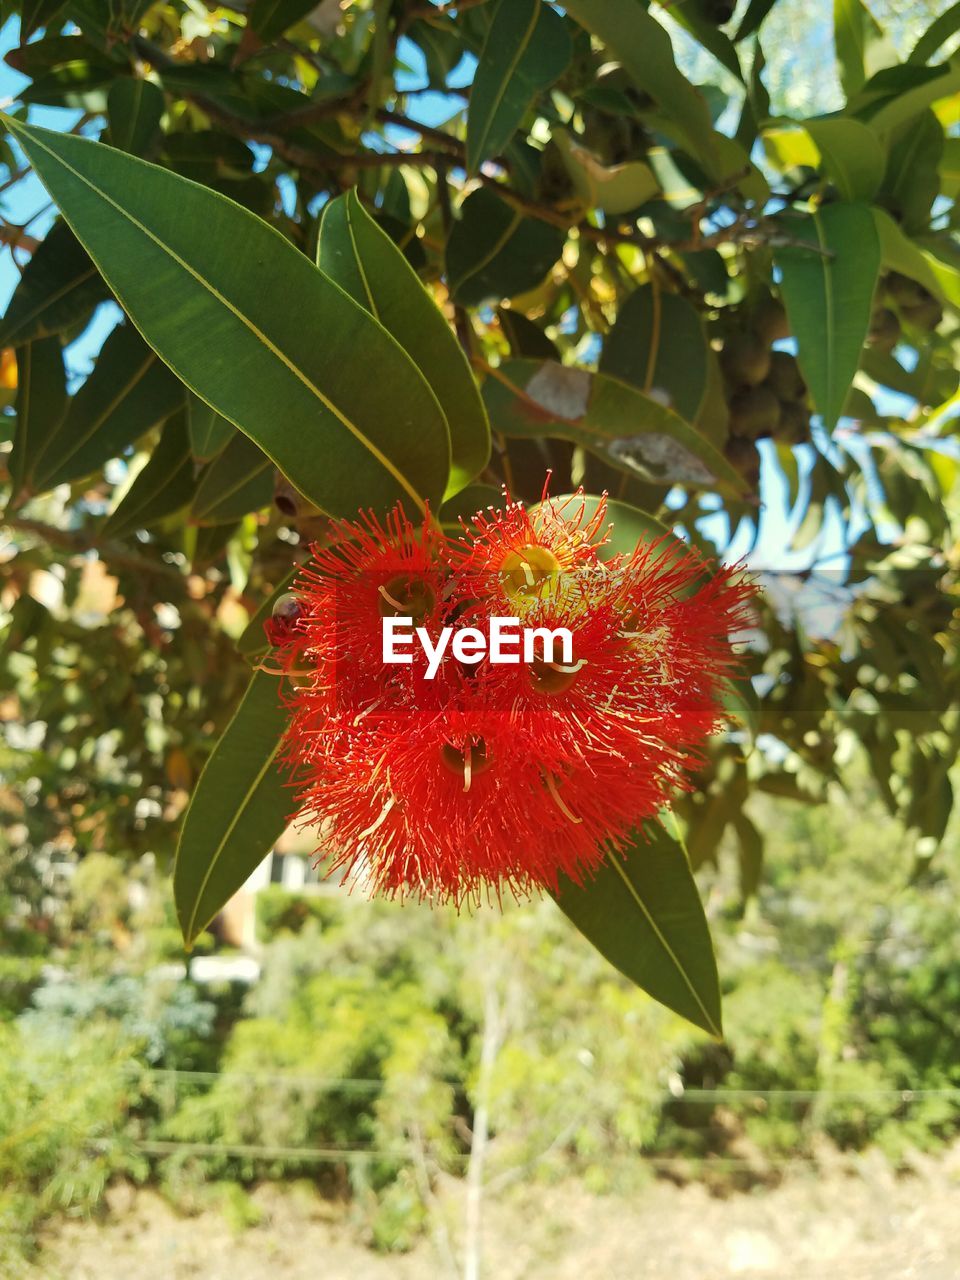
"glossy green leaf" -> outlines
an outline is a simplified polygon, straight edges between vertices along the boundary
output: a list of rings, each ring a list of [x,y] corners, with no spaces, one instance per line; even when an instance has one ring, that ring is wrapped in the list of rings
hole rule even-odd
[[[146,156],[161,138],[160,124],[165,108],[164,94],[158,86],[142,78],[120,77],[112,83],[108,96],[109,140],[111,145],[138,156]]]
[[[460,218],[453,227],[447,245],[446,258],[450,291],[457,301],[468,306],[518,295],[538,285],[561,255],[566,236],[563,230],[520,213],[485,186],[472,192],[463,202]]]
[[[293,801],[276,760],[287,717],[276,676],[255,672],[237,712],[214,749],[198,781],[184,821],[174,867],[174,899],[183,936],[188,948],[261,862],[284,829]]]
[[[873,308],[873,298],[881,261],[880,244],[871,208],[861,204],[831,204],[792,224],[797,239],[809,241],[811,248],[785,247],[776,250],[776,261],[782,273],[781,292],[798,345],[798,359],[817,409],[829,430],[837,423],[858,365]]]
[[[604,343],[599,366],[601,373],[609,374],[643,390],[668,394],[670,406],[689,422],[694,421],[707,386],[708,374],[708,348],[699,315],[686,299],[646,285],[635,290],[621,307],[615,323]]]
[[[536,97],[558,80],[570,62],[572,46],[563,18],[549,5],[539,0],[497,0],[487,36],[474,76],[467,115],[466,147],[467,169],[474,173],[487,159],[501,154]]]
[[[109,296],[107,286],[86,252],[65,222],[58,220],[32,255],[17,285],[0,325],[0,346],[17,346],[71,327],[82,320],[97,304]]]
[[[105,524],[103,530],[104,536],[121,537],[143,528],[148,528],[157,521],[179,510],[189,502],[195,487],[195,465],[190,452],[185,410],[180,410],[165,425],[153,453]]]
[[[659,183],[649,166],[642,161],[631,161],[613,166],[606,166],[588,149],[582,146],[563,129],[554,128],[553,137],[576,190],[585,205],[612,215],[622,214],[637,209],[660,192]]]
[[[887,39],[881,27],[861,0],[834,0],[834,41],[842,86],[848,100],[854,97],[868,79],[878,71],[898,62],[896,51]]]
[[[483,389],[493,429],[509,436],[529,437],[555,436],[587,448],[621,472],[651,483],[676,484],[737,494],[743,493],[743,480],[713,445],[679,416],[639,390],[615,378],[547,361],[509,360],[488,376]]]
[[[12,451],[8,463],[14,498],[18,497],[22,487],[33,489],[33,476],[36,463],[46,444],[57,432],[67,408],[66,378],[60,341],[56,336],[38,339],[17,349],[17,370],[16,425]]]
[[[105,342],[94,369],[73,400],[60,428],[49,440],[34,465],[37,482],[47,488],[88,475],[150,429],[165,421],[184,401],[185,389],[128,323],[116,326]]]
[[[908,63],[922,65],[928,63],[933,55],[960,29],[960,1],[952,5],[935,19],[919,39],[907,59]]]
[[[208,461],[220,453],[235,434],[235,427],[192,392],[188,392],[187,399],[188,416],[187,421],[190,444],[193,456],[198,461]]]
[[[381,323],[405,349],[435,394],[449,429],[452,456],[448,495],[464,487],[486,466],[490,452],[490,430],[477,384],[463,350],[452,329],[404,257],[361,204],[355,191],[327,203],[320,227],[317,265]]]
[[[664,110],[658,122],[663,129],[678,140],[701,165],[709,177],[716,180],[724,179],[748,165],[748,157],[729,139],[723,140],[724,146],[714,130],[705,99],[677,68],[669,35],[638,0],[567,0],[563,7],[577,22],[603,42],[610,54],[620,62],[641,91],[650,95]],[[729,163],[735,155],[741,159],[739,163]]]
[[[869,201],[874,196],[883,180],[886,157],[878,136],[869,127],[854,119],[841,117],[829,117],[805,122],[804,128],[813,140],[820,153],[825,170],[836,186],[845,201]]]
[[[715,955],[703,907],[684,847],[661,827],[652,825],[647,839],[640,837],[624,856],[609,852],[593,879],[580,886],[564,878],[555,897],[558,906],[606,959],[653,998],[717,1038],[721,1036],[721,1001]]]
[[[186,385],[253,439],[309,501],[333,514],[353,514],[361,507],[385,508],[402,499],[421,511],[428,500],[438,505],[449,476],[449,438],[435,399],[410,358],[386,331],[274,229],[216,193],[116,149],[70,135],[53,133],[10,120],[6,122],[135,324]]]
[[[207,525],[233,522],[251,511],[262,509],[271,502],[274,490],[274,468],[269,458],[246,436],[236,433],[203,473],[191,507],[191,518],[193,522]]]

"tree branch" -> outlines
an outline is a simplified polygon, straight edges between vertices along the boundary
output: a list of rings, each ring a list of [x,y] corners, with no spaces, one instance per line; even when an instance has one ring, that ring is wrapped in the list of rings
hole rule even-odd
[[[429,20],[462,13],[472,8],[478,7],[488,2],[488,0],[448,0],[448,2],[439,4],[425,3],[414,4],[407,9],[401,20],[402,29],[406,29],[415,21],[419,19]]]
[[[174,566],[130,552],[122,544],[101,540],[82,530],[65,530],[41,521],[23,517],[6,515],[0,519],[0,527],[6,527],[14,531],[33,535],[43,540],[49,545],[81,555],[93,551],[108,565],[133,572],[171,579],[184,583],[184,574]]]

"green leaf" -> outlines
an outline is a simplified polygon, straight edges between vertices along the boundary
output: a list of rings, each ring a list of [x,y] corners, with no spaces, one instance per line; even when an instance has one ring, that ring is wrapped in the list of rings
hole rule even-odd
[[[135,155],[145,156],[159,140],[161,135],[160,122],[165,109],[165,99],[162,90],[155,84],[142,78],[122,77],[112,83],[108,96],[109,140],[111,145]]]
[[[739,846],[740,896],[746,901],[756,895],[762,878],[764,850],[764,838],[750,818],[741,811],[733,820],[733,826],[737,834]]]
[[[891,137],[881,201],[907,234],[925,230],[929,225],[932,206],[940,191],[939,167],[944,150],[944,130],[933,111],[928,109],[898,128]]]
[[[722,698],[722,704],[727,715],[740,723],[747,732],[751,745],[755,742],[759,730],[760,714],[760,700],[752,681],[749,676],[727,678],[725,682],[726,688]]]
[[[834,41],[842,86],[848,101],[861,90],[867,80],[878,71],[896,64],[898,60],[896,51],[887,39],[883,30],[861,0],[834,0]]]
[[[255,0],[249,12],[248,25],[266,45],[273,43],[288,30],[306,17],[311,11],[317,7],[316,0]]]
[[[606,46],[607,50],[619,61],[641,91],[652,96],[664,112],[658,119],[659,126],[677,140],[700,164],[711,179],[723,180],[749,165],[748,156],[729,139],[723,139],[714,131],[706,100],[677,68],[669,35],[638,0],[566,0],[565,11]]]
[[[70,328],[80,321],[100,302],[110,295],[106,285],[90,258],[65,222],[57,221],[33,254],[18,283],[0,325],[0,346],[17,346]]]
[[[103,530],[104,536],[121,537],[142,528],[148,528],[159,520],[179,510],[189,502],[195,487],[195,466],[190,452],[185,410],[180,410],[165,424],[159,441],[150,458],[105,524]]]
[[[801,167],[817,168],[821,160],[820,152],[807,130],[801,127],[774,125],[764,125],[762,132],[762,141],[769,161],[782,172]]]
[[[880,72],[869,81],[853,105],[858,115],[869,122],[872,128],[881,135],[914,118],[933,104],[960,91],[960,59],[956,58],[932,68],[910,67],[897,67]]]
[[[540,327],[528,318],[523,312],[500,306],[497,313],[501,329],[509,345],[511,354],[515,356],[559,360],[559,353],[555,345]]]
[[[498,0],[472,84],[467,117],[466,156],[468,172],[476,172],[485,160],[501,154],[537,96],[558,80],[569,64],[573,47],[563,19],[548,5],[538,0]]]
[[[187,397],[189,441],[194,458],[200,461],[208,461],[220,453],[236,433],[234,426],[193,393],[189,392]]]
[[[65,0],[23,0],[20,11],[20,41],[24,45],[36,30],[50,26],[59,13],[65,6]]]
[[[490,507],[500,508],[503,504],[503,493],[494,486],[486,484],[473,484],[465,488],[445,502],[438,513],[438,519],[442,526],[460,532],[460,519],[467,521],[481,511],[485,511]]]
[[[946,300],[940,281],[931,264],[929,256],[907,237],[894,220],[886,211],[874,207],[873,214],[880,245],[882,266],[888,270],[894,270],[915,280],[942,301]]]
[[[711,12],[710,0],[686,0],[681,4],[675,4],[668,0],[661,0],[662,7],[678,24],[684,28],[727,70],[740,81],[744,80],[743,73],[735,47],[729,36],[721,30]]]
[[[930,59],[960,28],[960,2],[954,4],[936,18],[919,39],[907,59],[908,64],[927,64]]]
[[[176,909],[186,946],[190,945],[265,857],[283,831],[293,803],[276,760],[288,715],[281,703],[279,681],[275,676],[256,672],[235,715],[215,747],[197,783],[184,822],[177,851],[173,879]]]
[[[708,374],[708,348],[699,315],[692,306],[681,297],[644,285],[634,291],[621,307],[614,326],[605,340],[599,365],[600,372],[612,375],[646,392],[654,388],[669,394],[671,407],[690,423],[695,419],[707,386]]]
[[[876,193],[883,179],[886,160],[885,152],[876,134],[867,126],[856,120],[840,116],[806,121],[804,127],[814,142],[821,156],[825,171],[835,184],[843,199],[850,202],[870,200]]]
[[[66,378],[60,341],[56,336],[37,339],[17,349],[17,367],[16,426],[9,466],[14,499],[18,498],[21,487],[33,488],[32,480],[36,463],[46,444],[57,432],[67,408]]]
[[[720,991],[715,957],[705,914],[684,847],[661,827],[655,826],[623,856],[610,852],[594,877],[580,886],[564,878],[555,897],[558,906],[606,959],[654,999],[716,1037],[722,1036]]]
[[[955,309],[960,310],[960,261],[950,252],[949,247],[935,241],[931,240],[929,249],[922,249],[923,256],[930,268],[938,286],[933,292],[945,298]]]
[[[873,298],[881,261],[880,244],[871,208],[861,204],[831,204],[794,224],[796,238],[811,243],[810,251],[797,247],[777,248],[775,257],[782,274],[781,291],[798,345],[798,359],[815,405],[829,431],[836,425],[858,366],[873,307]]]
[[[452,463],[447,495],[457,492],[488,464],[490,452],[490,432],[483,403],[467,358],[451,327],[402,254],[362,206],[355,191],[329,202],[324,209],[318,246],[318,266],[395,337],[419,369],[436,396],[448,427],[451,441]]]
[[[561,365],[551,361],[509,360],[490,374],[482,388],[493,428],[508,436],[535,438],[546,436],[559,437],[589,449],[623,473],[651,483],[678,484],[740,495],[745,488],[741,477],[713,445],[674,412],[633,387],[610,376]]]
[[[733,39],[737,43],[751,35],[759,29],[762,23],[777,0],[751,0]]]
[[[137,327],[187,386],[256,442],[309,502],[334,514],[351,515],[363,506],[381,510],[402,499],[421,511],[428,501],[439,504],[449,476],[449,438],[435,399],[416,367],[387,331],[314,266],[281,233],[218,194],[147,162],[89,140],[30,127],[8,118],[8,126]]]
[[[585,205],[612,215],[622,214],[636,209],[660,192],[660,186],[650,167],[642,161],[631,161],[613,166],[606,166],[588,149],[580,145],[563,129],[555,127],[552,135],[576,190]]]
[[[114,75],[120,74],[122,66],[81,35],[48,34],[40,39],[10,50],[4,60],[12,67],[31,80],[37,80],[64,65],[85,62],[89,64],[97,63],[103,68],[112,71]]]
[[[447,245],[446,258],[450,292],[456,300],[466,306],[479,305],[492,299],[499,300],[521,294],[539,284],[561,255],[566,238],[565,231],[539,220],[526,217],[503,201],[490,188],[482,187],[469,194],[461,206],[461,216],[452,229]]]
[[[207,525],[230,523],[252,511],[261,509],[271,502],[274,490],[274,468],[269,458],[247,437],[235,433],[233,437],[213,460],[204,472],[194,498],[191,509],[191,522]]]
[[[940,186],[942,194],[951,200],[955,200],[960,192],[960,138],[949,137],[944,140],[943,150],[939,166]]]
[[[72,64],[64,64],[34,81],[18,94],[23,104],[59,107],[67,107],[95,114],[104,114],[107,104],[106,90],[116,75],[116,70],[82,60]]]
[[[762,72],[767,64],[758,36],[754,42],[754,54],[739,122],[735,136],[737,143],[749,154],[758,135],[759,123],[769,118],[771,109],[769,93],[762,79]]]
[[[48,441],[36,463],[37,484],[49,488],[90,474],[148,430],[164,421],[184,403],[184,388],[129,324],[120,324],[108,335],[94,369],[75,397],[58,431]]]

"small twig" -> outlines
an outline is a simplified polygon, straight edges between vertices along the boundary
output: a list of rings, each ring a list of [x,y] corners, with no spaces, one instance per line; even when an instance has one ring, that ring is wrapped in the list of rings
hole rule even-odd
[[[32,167],[28,167],[11,173],[10,177],[0,186],[0,194],[2,194],[15,185],[32,172]]]
[[[453,225],[453,218],[446,164],[443,163],[437,167],[437,195],[444,232],[444,250],[449,240]],[[446,280],[453,307],[455,328],[462,348],[468,359],[473,357],[473,332],[467,312],[461,304],[452,301],[452,292],[449,287],[449,278]]]
[[[449,0],[449,2],[436,5],[429,3],[425,3],[414,5],[407,9],[403,16],[402,23],[404,30],[418,19],[430,20],[464,12],[472,8],[478,7],[488,2],[488,0]]]
[[[418,134],[422,137],[427,138],[441,146],[448,147],[459,156],[463,156],[465,150],[464,143],[441,129],[414,121],[400,113],[384,108],[378,108],[375,114],[377,120]]]

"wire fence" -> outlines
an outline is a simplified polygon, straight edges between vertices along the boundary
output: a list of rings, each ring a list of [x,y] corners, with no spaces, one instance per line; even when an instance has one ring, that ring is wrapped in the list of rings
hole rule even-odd
[[[903,1106],[936,1098],[957,1108],[956,1123],[960,1130],[960,1088],[766,1089],[686,1087],[678,1084],[635,1092],[634,1098],[666,1106],[682,1103],[714,1108],[765,1110],[778,1101],[801,1108],[824,1102],[878,1102],[886,1100]],[[143,1138],[133,1144],[146,1157],[188,1156],[312,1164],[347,1165],[376,1161],[408,1163],[419,1157],[410,1147],[385,1148],[372,1146],[290,1146],[253,1143],[201,1142],[168,1138]],[[243,1086],[361,1095],[374,1098],[386,1088],[383,1080],[353,1077],[334,1077],[268,1072],[213,1072],[167,1069],[148,1069],[143,1075],[171,1086],[175,1094],[180,1084],[206,1086],[235,1083]],[[717,1172],[754,1168],[759,1164],[770,1168],[809,1167],[815,1160],[815,1154],[736,1156],[711,1152],[674,1154],[638,1149],[630,1154],[655,1169],[681,1171],[704,1165]],[[444,1163],[454,1168],[468,1164],[470,1151],[444,1154]],[[707,1132],[713,1123],[694,1124],[685,1121],[683,1128],[690,1133]],[[442,1077],[437,1082],[464,1087],[470,1082],[461,1077]]]

